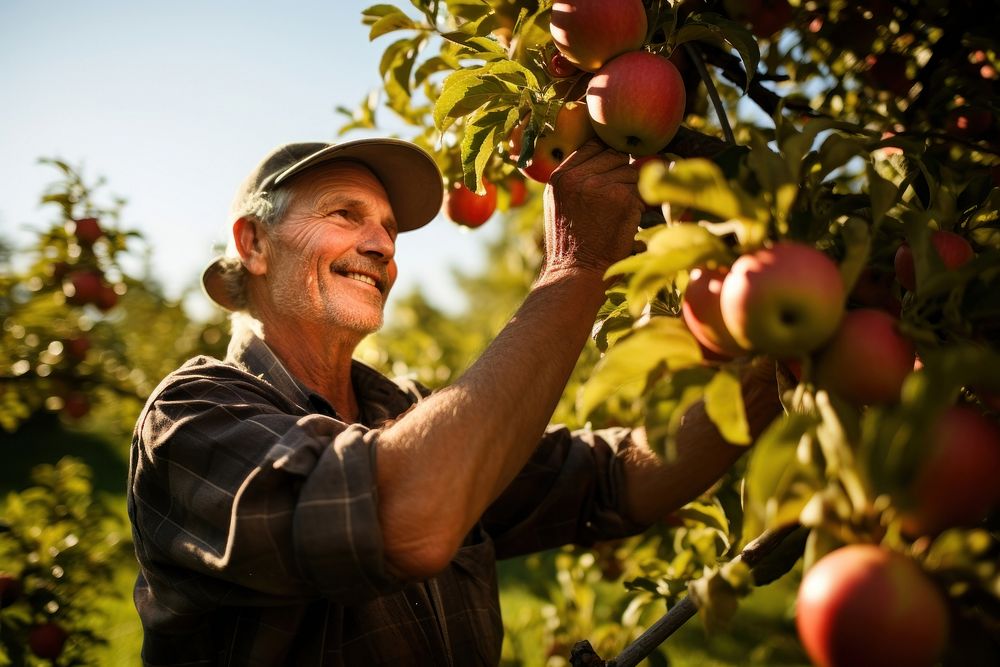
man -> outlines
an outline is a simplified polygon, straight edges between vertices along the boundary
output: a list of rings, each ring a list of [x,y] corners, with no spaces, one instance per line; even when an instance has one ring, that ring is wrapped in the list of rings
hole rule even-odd
[[[690,412],[675,462],[663,464],[643,446],[642,433],[617,429],[586,434],[546,427],[604,297],[606,267],[629,253],[643,205],[636,192],[637,172],[623,155],[589,142],[557,169],[545,194],[546,256],[544,267],[520,309],[478,361],[455,384],[430,395],[408,384],[398,385],[350,358],[357,344],[381,325],[385,300],[396,276],[396,235],[427,224],[441,208],[441,176],[430,157],[411,143],[375,138],[341,144],[290,144],[272,151],[249,176],[234,201],[231,248],[205,271],[205,292],[233,313],[233,335],[225,361],[196,357],[166,378],[152,394],[137,424],[131,452],[129,510],[141,569],[134,596],[144,629],[143,659],[149,665],[486,665],[498,663],[502,636],[494,559],[574,543],[633,535],[707,488],[742,452],[725,444],[699,411]],[[750,381],[745,389],[756,429],[778,409],[773,384]]]

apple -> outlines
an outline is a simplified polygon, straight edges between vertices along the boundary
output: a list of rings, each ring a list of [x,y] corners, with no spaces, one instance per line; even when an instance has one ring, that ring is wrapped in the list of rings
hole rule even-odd
[[[579,72],[579,69],[564,55],[561,52],[557,51],[551,55],[546,64],[546,70],[549,75],[554,78],[566,78]]]
[[[935,420],[929,432],[926,453],[917,470],[909,488],[912,504],[902,513],[902,526],[908,535],[934,535],[950,527],[975,524],[1000,502],[1000,425],[971,406],[950,406]]]
[[[534,151],[526,166],[519,169],[524,175],[538,182],[547,183],[552,173],[562,161],[594,135],[586,105],[578,102],[566,102],[557,113],[551,131],[541,131],[535,142]],[[527,118],[512,131],[509,144],[510,154],[516,162],[519,158],[523,145],[523,134],[528,122]]]
[[[508,192],[509,197],[508,206],[512,209],[523,205],[527,199],[528,193],[526,184],[524,180],[517,176],[509,176],[504,182]]]
[[[946,118],[946,130],[956,136],[972,140],[978,139],[989,130],[993,123],[993,115],[988,109],[966,106],[951,110]]]
[[[447,190],[444,204],[446,217],[458,224],[472,228],[478,227],[487,221],[497,208],[497,190],[494,184],[484,181],[485,195],[480,195],[470,190],[461,182],[452,182],[451,188]]]
[[[690,278],[682,300],[682,316],[688,328],[701,345],[716,354],[728,358],[739,356],[745,352],[726,327],[722,317],[720,298],[723,282],[729,269],[700,267],[690,271]]]
[[[10,606],[20,598],[23,592],[23,585],[20,580],[12,574],[4,572],[0,572],[0,609]]]
[[[647,29],[646,11],[641,0],[557,0],[551,7],[550,32],[557,48],[572,63],[581,69],[591,72],[595,72],[617,55],[641,48],[645,41]]]
[[[586,99],[591,121],[598,136],[611,148],[637,156],[651,155],[658,152],[667,145],[676,133],[683,119],[686,97],[683,79],[675,65],[665,58],[643,51],[634,51],[614,58],[598,71],[590,81],[587,88]]]
[[[971,260],[975,254],[969,242],[962,237],[952,232],[940,230],[935,230],[930,237],[932,246],[948,270],[955,269]],[[897,280],[907,291],[916,291],[916,277],[913,254],[910,245],[904,242],[897,250],[894,259],[894,268]]]
[[[893,271],[876,268],[869,266],[864,268],[855,283],[848,297],[849,303],[863,307],[869,307],[884,310],[895,316],[899,316],[901,309],[901,302],[893,291],[895,276]]]
[[[946,648],[949,626],[948,610],[944,595],[915,562],[904,555],[871,544],[853,544],[833,551],[816,562],[804,575],[797,595],[796,608],[796,625],[801,642],[814,664],[823,667],[932,667]]]
[[[752,33],[759,38],[765,39],[770,37],[791,23],[793,12],[788,0],[750,0],[743,3],[745,7],[744,12],[746,22],[750,25]]]
[[[884,311],[873,309],[857,309],[846,312],[833,338],[818,352],[815,368],[815,378],[818,385],[855,404],[866,405],[898,402],[904,380],[914,368],[915,350],[913,343],[899,332],[897,318]]]
[[[69,634],[59,624],[50,621],[33,626],[28,634],[28,645],[31,651],[38,657],[53,660],[60,657]]]
[[[91,407],[89,399],[86,394],[76,391],[72,391],[63,397],[63,405],[62,412],[72,420],[77,420],[81,419],[89,413]]]
[[[735,261],[723,283],[720,302],[724,322],[736,341],[745,348],[769,354],[782,359],[801,356],[818,348],[833,336],[843,316],[845,295],[843,283],[836,263],[822,252],[811,246],[796,242],[786,241],[742,256]]]
[[[106,283],[102,283],[96,302],[97,307],[102,311],[107,311],[114,307],[117,304],[119,296],[115,291],[113,286]]]
[[[98,302],[103,284],[103,275],[99,270],[85,269],[68,273],[63,283],[63,291],[67,298],[67,302],[74,305],[84,305]]]
[[[912,87],[913,83],[907,73],[908,62],[906,57],[901,54],[890,52],[886,52],[877,56],[871,54],[866,60],[870,66],[866,73],[872,86],[886,90],[899,97],[906,97]]]
[[[74,221],[74,234],[82,245],[90,246],[100,238],[104,233],[100,226],[98,219],[91,217],[79,219]]]
[[[64,340],[63,345],[68,357],[78,362],[84,360],[88,351],[91,347],[91,343],[88,337],[84,333],[80,335]]]

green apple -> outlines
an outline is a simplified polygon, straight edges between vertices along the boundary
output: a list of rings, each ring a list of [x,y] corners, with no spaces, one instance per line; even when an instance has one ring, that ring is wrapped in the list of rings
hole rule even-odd
[[[552,173],[561,162],[595,134],[590,121],[586,105],[578,102],[568,102],[559,109],[551,130],[543,130],[536,139],[533,153],[526,166],[519,169],[524,175],[538,182],[547,183]],[[528,122],[527,118],[512,131],[509,143],[510,154],[515,163],[519,158],[523,145],[523,134]]]
[[[856,309],[846,313],[833,337],[818,353],[815,369],[815,378],[818,385],[855,404],[864,405],[898,402],[904,380],[914,368],[915,350],[913,343],[900,333],[897,318],[884,311],[873,309]]]
[[[796,624],[800,640],[814,664],[826,667],[932,667],[946,648],[949,626],[948,610],[944,596],[935,584],[912,559],[873,544],[852,544],[833,551],[816,562],[804,575],[796,599]]]
[[[636,156],[644,156],[657,153],[669,143],[679,128],[684,116],[686,96],[683,80],[675,65],[665,58],[643,51],[633,51],[614,58],[598,71],[589,82],[586,96],[587,106],[594,129],[599,137],[612,148]]]
[[[809,245],[786,241],[742,256],[735,261],[723,283],[720,300],[724,322],[736,341],[745,348],[783,358],[798,357],[809,353],[824,344],[836,331],[844,312],[845,290],[837,265],[824,253]]]
[[[551,5],[550,32],[557,48],[572,63],[581,69],[591,72],[595,72],[617,55],[641,48],[646,40],[647,20],[645,9],[641,0],[558,0]]]

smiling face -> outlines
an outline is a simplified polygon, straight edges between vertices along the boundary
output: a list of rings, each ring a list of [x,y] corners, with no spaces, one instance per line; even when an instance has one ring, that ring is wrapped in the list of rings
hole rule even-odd
[[[396,226],[387,194],[378,179],[365,167],[357,163],[337,162],[316,167],[294,178],[290,183],[294,196],[287,214],[276,227],[267,231],[259,243],[263,262],[257,269],[248,264],[252,277],[254,299],[259,316],[266,324],[291,327],[304,334],[311,330],[343,332],[360,338],[377,330],[382,324],[385,301],[397,273],[394,257]]]

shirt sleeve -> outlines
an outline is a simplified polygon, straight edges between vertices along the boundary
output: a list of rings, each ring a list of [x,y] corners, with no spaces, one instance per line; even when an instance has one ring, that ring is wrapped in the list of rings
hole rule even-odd
[[[568,544],[590,545],[599,540],[615,539],[641,533],[647,526],[630,521],[622,510],[624,480],[622,454],[631,444],[630,431],[623,428],[571,431],[562,425],[548,428],[536,451],[524,468],[484,515],[483,526],[495,542],[498,558],[505,558]]]
[[[259,602],[260,596],[297,598],[323,596],[345,603],[370,599],[402,584],[386,570],[378,518],[373,447],[369,445],[370,432],[362,426],[346,424],[326,415],[302,414],[264,384],[245,378],[194,377],[169,385],[150,404],[138,426],[133,445],[130,502],[137,552],[147,579],[177,593],[178,597],[194,604]]]

